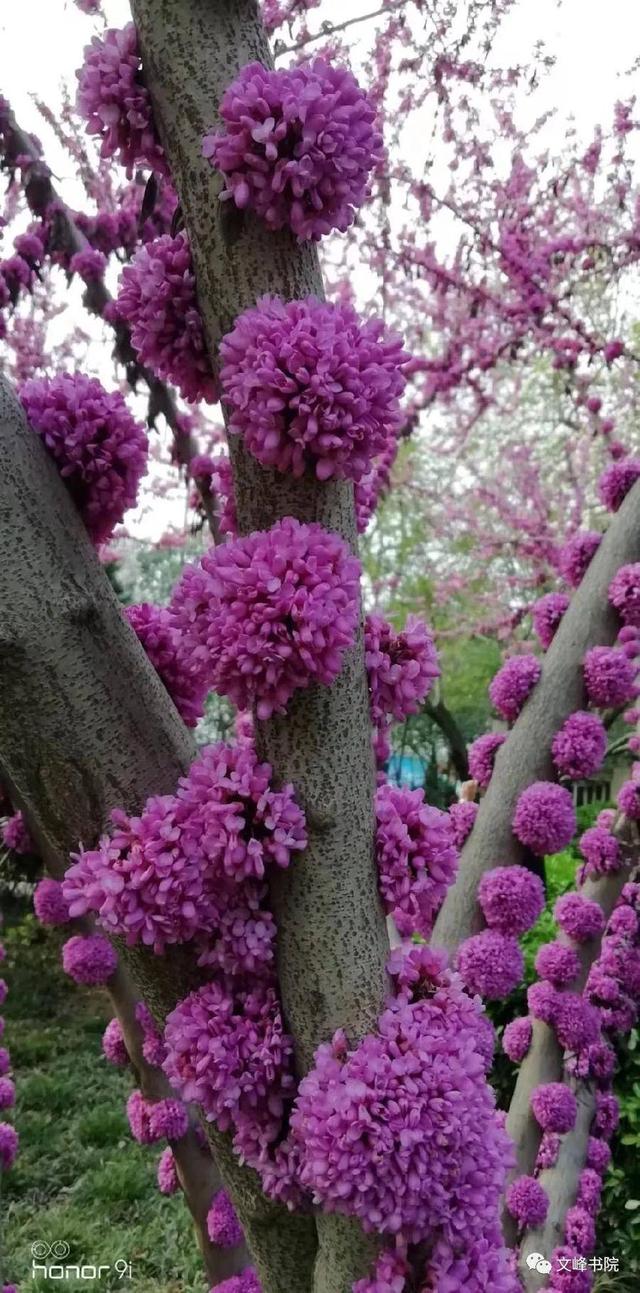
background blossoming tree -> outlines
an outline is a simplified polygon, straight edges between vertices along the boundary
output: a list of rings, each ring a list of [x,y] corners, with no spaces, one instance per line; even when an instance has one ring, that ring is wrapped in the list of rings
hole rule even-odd
[[[98,30],[79,73],[78,110],[103,159],[95,168],[67,114],[59,128],[98,210],[73,213],[56,192],[37,140],[23,132],[7,100],[0,103],[9,220],[26,204],[30,222],[0,266],[0,298],[16,393],[3,378],[0,407],[2,445],[0,770],[11,808],[4,840],[16,853],[37,853],[46,869],[34,902],[42,923],[69,927],[63,966],[80,985],[106,984],[115,1010],[103,1046],[113,1063],[131,1063],[139,1082],[127,1110],[139,1142],[169,1141],[158,1174],[163,1191],[181,1185],[194,1218],[208,1277],[223,1293],[381,1293],[588,1288],[600,1191],[616,1121],[613,1037],[632,1028],[640,986],[640,889],[636,883],[640,779],[583,835],[576,889],[556,904],[557,936],[540,950],[526,1015],[509,1022],[502,1046],[519,1071],[505,1127],[489,1079],[495,1040],[483,1003],[505,999],[523,978],[521,941],[544,907],[541,859],[570,844],[577,825],[569,783],[598,773],[613,714],[634,725],[640,618],[640,464],[621,435],[635,414],[634,347],[615,332],[606,304],[638,257],[637,206],[625,140],[634,132],[633,105],[617,104],[612,128],[566,162],[538,158],[510,112],[510,92],[526,70],[483,67],[466,49],[489,45],[509,4],[470,4],[462,29],[454,6],[384,5],[370,63],[357,80],[344,62],[349,19],[318,41],[305,4],[255,6],[254,0],[135,0],[127,28]],[[441,673],[431,633],[415,615],[395,628],[384,617],[402,518],[365,540],[379,611],[363,616],[358,546],[397,461],[397,485],[416,502],[435,555],[452,524],[460,541],[434,580],[433,605],[465,594],[470,627],[491,623],[517,646],[493,679],[489,696],[503,728],[481,736],[469,753],[472,793],[445,813],[385,776],[391,726],[420,710]],[[150,424],[165,423],[208,535],[203,555],[184,568],[167,605],[121,608],[103,569],[106,543],[136,497],[149,442],[122,395],[74,369],[76,337],[62,347],[60,373],[37,350],[48,308],[42,287],[56,264],[85,283],[85,305],[111,328],[127,385],[148,388]],[[457,167],[443,191],[402,161],[401,121],[432,98]],[[523,390],[534,353],[559,413],[539,455]],[[197,750],[192,734],[212,691],[236,706],[234,739]],[[450,262],[425,230],[444,207],[464,228]],[[372,280],[371,309],[356,310],[347,274],[357,259]],[[181,401],[221,403],[229,445]],[[0,1164],[9,1171],[18,1148],[11,1118],[0,1124]],[[510,163],[496,179],[490,151],[496,127],[509,141]],[[14,1105],[9,1052],[1,1052],[0,1105]],[[506,499],[496,477],[506,460],[523,497]],[[391,71],[400,57],[410,90],[391,103]],[[485,587],[474,585],[469,539],[489,566]],[[464,468],[442,505],[442,474],[463,456]],[[107,289],[108,259],[126,260],[114,296]],[[491,454],[474,439],[487,424],[499,428]],[[532,604],[537,648],[519,627]],[[266,29],[290,33],[270,50]],[[482,95],[497,123],[480,118]],[[552,1255],[551,1271],[529,1257]]]

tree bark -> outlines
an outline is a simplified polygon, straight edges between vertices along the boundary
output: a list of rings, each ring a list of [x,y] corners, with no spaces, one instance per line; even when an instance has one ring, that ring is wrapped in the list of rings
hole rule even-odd
[[[44,862],[56,875],[80,841],[90,848],[106,827],[113,806],[139,813],[149,795],[172,792],[195,756],[195,745],[120,608],[67,491],[38,437],[28,428],[22,409],[6,383],[0,378],[0,460],[3,466],[0,520],[0,763],[13,802],[23,810]],[[271,1261],[283,1282],[270,1288],[309,1288],[316,1230],[312,1218],[294,1217],[264,1198],[257,1175],[240,1166],[225,1135],[209,1131],[222,1178],[233,1199],[254,1257],[267,1269]],[[161,958],[142,948],[120,949],[148,1006],[160,1020],[201,980],[185,948]]]
[[[308,1070],[317,1046],[341,1026],[354,1044],[376,1025],[385,994],[386,927],[378,898],[373,853],[373,764],[362,634],[332,688],[314,687],[292,699],[286,716],[257,724],[257,745],[281,781],[292,780],[307,815],[310,842],[303,858],[271,882],[271,897],[278,924],[278,968],[286,1021],[294,1037],[299,1073]],[[288,299],[323,293],[316,250],[296,244],[288,233],[273,233],[251,216],[218,201],[222,180],[201,153],[202,135],[218,124],[217,103],[240,68],[255,58],[271,66],[270,52],[254,0],[133,0],[133,11],[141,42],[146,79],[154,102],[155,116],[181,202],[195,267],[199,301],[214,369],[219,341],[241,311],[266,292]],[[301,479],[262,469],[233,437],[231,446],[240,532],[267,528],[285,514],[316,522],[342,535],[355,551],[356,535],[353,487],[349,482],[320,483],[311,473]],[[319,1251],[313,1287],[315,1293],[343,1293],[357,1277],[365,1276],[373,1247],[353,1224],[326,1217],[319,1226]],[[267,1293],[286,1293],[284,1284],[268,1282]]]
[[[612,644],[620,627],[619,618],[608,601],[608,586],[620,565],[640,561],[640,483],[635,485],[613,518],[594,557],[563,618],[552,643],[542,662],[542,675],[502,747],[498,750],[489,787],[480,805],[474,828],[463,850],[458,879],[448,893],[435,926],[432,943],[453,953],[462,942],[484,926],[477,900],[478,885],[484,872],[498,865],[523,864],[525,851],[511,829],[516,802],[524,789],[536,780],[554,780],[556,776],[551,754],[552,739],[569,714],[585,706],[582,665],[585,652],[592,646]]]

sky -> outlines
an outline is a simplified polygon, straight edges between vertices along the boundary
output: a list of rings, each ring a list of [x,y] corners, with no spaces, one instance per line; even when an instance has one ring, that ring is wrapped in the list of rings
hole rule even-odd
[[[524,60],[540,37],[557,64],[545,81],[535,104],[535,114],[552,107],[557,109],[548,142],[553,150],[560,148],[566,123],[573,116],[578,134],[588,140],[595,124],[606,118],[616,97],[628,97],[630,85],[619,78],[640,55],[640,5],[630,0],[576,0],[519,0],[509,18],[502,24],[495,50],[495,60],[503,64]],[[68,157],[42,119],[33,100],[36,95],[55,111],[61,100],[62,87],[66,85],[72,98],[75,93],[75,69],[81,64],[83,47],[102,24],[82,13],[71,0],[0,0],[0,91],[10,100],[20,124],[40,136],[58,188],[72,207],[85,205],[81,187],[74,174]],[[131,528],[140,535],[157,537],[167,523],[181,527],[184,519],[184,499],[165,501],[137,514]],[[345,0],[324,0],[319,11],[310,13],[309,26],[319,30],[322,20],[341,22],[345,15]],[[128,0],[103,0],[103,7],[109,26],[121,26],[131,18]],[[364,14],[377,7],[371,0],[349,0],[348,17]],[[88,319],[80,303],[80,291],[70,293],[71,310],[86,329]],[[351,29],[350,37],[368,41],[372,28],[370,22]],[[108,351],[102,344],[103,359],[108,377],[113,374]],[[419,151],[419,124],[415,136],[415,147]]]

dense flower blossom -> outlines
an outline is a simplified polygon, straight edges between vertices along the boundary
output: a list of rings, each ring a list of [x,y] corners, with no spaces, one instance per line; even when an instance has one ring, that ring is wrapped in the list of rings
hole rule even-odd
[[[376,856],[380,889],[387,912],[392,913],[399,932],[406,935],[416,932],[428,937],[447,890],[453,882],[457,870],[458,858],[451,821],[448,814],[426,804],[422,790],[409,790],[386,782],[376,791]]]
[[[135,1006],[135,1016],[142,1032],[142,1053],[148,1063],[156,1067],[160,1067],[166,1056],[166,1051],[162,1035],[159,1031],[152,1015],[145,1003],[141,1001]]]
[[[356,1282],[352,1287],[352,1293],[403,1293],[409,1269],[407,1262],[400,1251],[384,1248],[380,1254],[374,1266],[371,1276]]]
[[[9,1078],[5,1076],[0,1077],[0,1110],[5,1110],[14,1106],[15,1102],[15,1087],[13,1081]]]
[[[262,1293],[262,1287],[256,1269],[251,1267],[246,1269],[240,1274],[216,1284],[210,1291],[210,1293]]]
[[[403,996],[381,1015],[376,1036],[368,1035],[351,1053],[342,1031],[316,1052],[314,1068],[302,1081],[290,1123],[301,1149],[301,1179],[324,1209],[357,1216],[365,1230],[391,1235],[400,1232],[408,1242],[422,1242],[429,1233],[443,1227],[446,1235],[463,1231],[471,1238],[485,1233],[495,1221],[497,1202],[510,1161],[510,1147],[490,1089],[484,1078],[485,1061],[478,1052],[476,1026],[447,1027],[444,984],[440,992],[411,1003]]]
[[[581,1173],[579,1178],[578,1203],[595,1216],[599,1208],[603,1183],[600,1174],[592,1168],[585,1168]]]
[[[614,461],[601,475],[598,481],[598,494],[604,506],[614,513],[618,510],[627,494],[632,487],[640,477],[640,460],[629,457],[625,457],[619,461]]]
[[[69,918],[68,905],[64,897],[61,883],[49,877],[43,877],[36,886],[33,898],[34,908],[37,919],[44,925],[61,926],[68,922]]]
[[[553,1250],[551,1257],[552,1271],[550,1287],[551,1293],[589,1293],[592,1288],[593,1276],[588,1268],[582,1269],[579,1259],[582,1255],[575,1249],[565,1246]]]
[[[585,711],[577,711],[570,715],[556,734],[552,743],[553,760],[559,775],[574,780],[588,778],[598,771],[602,765],[607,750],[607,734],[603,723],[597,716]]]
[[[508,658],[493,678],[489,688],[489,697],[495,709],[505,720],[512,722],[517,718],[525,702],[539,679],[541,671],[540,661],[531,654]]]
[[[522,979],[524,971],[523,956],[516,938],[488,929],[465,940],[460,946],[457,956],[457,967],[465,984],[470,991],[492,1000],[499,1000],[509,995]]]
[[[215,1244],[225,1248],[234,1247],[241,1243],[243,1236],[242,1229],[230,1198],[226,1191],[222,1189],[215,1195],[207,1216],[207,1230],[210,1240]]]
[[[75,273],[87,283],[102,280],[107,266],[107,259],[103,252],[93,248],[88,247],[72,255],[68,268],[71,274]]]
[[[576,587],[580,584],[589,565],[602,540],[602,533],[595,531],[577,532],[564,546],[560,551],[558,559],[558,568],[561,575],[571,587]]]
[[[584,1207],[577,1205],[568,1210],[565,1219],[565,1241],[584,1255],[592,1253],[595,1247],[595,1225],[593,1217]]]
[[[169,943],[188,941],[197,934],[218,934],[229,955],[240,951],[245,959],[239,968],[254,972],[260,959],[271,957],[272,918],[258,910],[263,890],[261,885],[267,865],[288,866],[292,854],[306,846],[305,818],[295,802],[291,785],[272,790],[270,765],[259,763],[254,750],[247,746],[230,747],[221,743],[205,749],[180,782],[175,796],[151,797],[139,818],[130,818],[118,809],[113,811],[114,834],[103,837],[97,849],[83,852],[65,875],[64,889],[73,917],[94,910],[105,929],[125,936],[128,943],[143,942],[161,953]]]
[[[628,819],[636,821],[640,819],[640,781],[631,779],[623,784],[618,793],[617,798],[617,803],[619,808],[625,815]]]
[[[364,533],[381,499],[389,489],[392,469],[397,456],[399,441],[398,435],[395,431],[389,437],[385,448],[374,461],[368,473],[355,483],[354,495],[357,528],[359,535]]]
[[[538,855],[555,854],[569,845],[576,830],[576,815],[571,794],[567,789],[551,782],[540,781],[531,784],[519,796],[513,820],[513,830],[519,841]]]
[[[107,939],[99,935],[74,935],[63,946],[62,959],[64,971],[77,983],[85,986],[104,985],[115,971],[117,964],[116,952]]]
[[[577,1110],[576,1100],[572,1091],[564,1083],[549,1083],[538,1086],[532,1093],[531,1102],[532,1111],[538,1123],[543,1130],[562,1134],[571,1130],[575,1122]]]
[[[167,1146],[162,1153],[158,1161],[157,1168],[157,1182],[160,1193],[164,1195],[173,1195],[181,1188],[175,1158],[171,1146]]]
[[[174,383],[186,400],[215,402],[218,396],[207,352],[202,320],[197,303],[195,280],[187,234],[183,231],[174,237],[167,233],[140,247],[132,261],[122,272],[115,309],[116,317],[125,321],[130,327],[132,344],[141,363],[148,366],[157,376]]]
[[[564,1050],[581,1051],[597,1041],[600,1030],[600,1012],[578,993],[560,993],[554,1023],[557,1038]]]
[[[174,1098],[166,1098],[151,1103],[148,1110],[148,1121],[150,1141],[154,1142],[161,1139],[176,1141],[185,1136],[189,1125],[189,1119],[187,1107],[182,1101]]]
[[[541,1139],[536,1160],[536,1169],[540,1171],[546,1170],[556,1165],[558,1158],[561,1140],[559,1134],[548,1132],[544,1132]]]
[[[9,1071],[11,1067],[11,1063],[9,1051],[5,1047],[0,1047],[0,1076],[5,1076]]]
[[[506,1192],[506,1203],[508,1210],[522,1228],[536,1227],[542,1225],[547,1215],[549,1200],[544,1188],[534,1177],[524,1175],[518,1177],[511,1183]]]
[[[548,980],[556,987],[565,987],[575,980],[580,970],[580,960],[575,949],[558,941],[553,941],[540,946],[535,959],[535,966],[536,972],[540,978]]]
[[[102,1049],[106,1059],[112,1064],[119,1067],[125,1067],[129,1062],[129,1057],[120,1023],[117,1018],[113,1018],[106,1026],[102,1039]]]
[[[607,935],[612,934],[626,935],[634,939],[638,934],[640,927],[637,914],[629,907],[625,906],[620,906],[615,909],[610,918],[607,930]]]
[[[229,696],[240,710],[256,705],[259,719],[283,712],[293,693],[314,683],[331,684],[339,674],[345,649],[354,643],[358,614],[358,585],[360,566],[342,539],[315,523],[307,525],[287,516],[271,528],[208,551],[197,566],[186,566],[172,599],[172,607],[194,670],[207,672],[211,685],[220,693]]]
[[[613,1095],[608,1093],[598,1092],[596,1098],[596,1112],[594,1120],[594,1128],[601,1136],[608,1138],[616,1131],[619,1120],[619,1106],[617,1098]]]
[[[588,899],[577,893],[567,893],[557,900],[554,909],[554,916],[558,924],[567,936],[579,943],[602,934],[604,927],[604,915],[601,907],[596,901]]]
[[[586,1166],[598,1172],[600,1176],[603,1176],[607,1170],[611,1160],[611,1151],[605,1140],[591,1136],[588,1141],[587,1150]]]
[[[254,61],[244,67],[226,91],[219,106],[225,132],[205,135],[201,151],[226,176],[221,198],[231,198],[239,209],[253,208],[272,230],[289,227],[299,240],[318,239],[335,229],[343,233],[352,223],[357,209],[365,200],[370,173],[382,157],[382,138],[375,124],[375,110],[350,71],[318,58],[290,68],[271,70]]]
[[[480,789],[486,789],[490,781],[497,752],[506,739],[506,733],[496,732],[489,732],[477,738],[470,746],[468,750],[469,771],[470,775],[476,782]]]
[[[189,473],[200,490],[204,489],[213,496],[219,533],[233,538],[237,537],[238,528],[232,467],[228,455],[221,453],[212,456],[205,454],[196,455],[189,461]],[[193,502],[198,505],[197,494]]]
[[[534,630],[543,649],[547,650],[553,639],[563,616],[569,605],[569,599],[565,594],[552,592],[541,597],[532,607],[532,616]]]
[[[132,417],[122,396],[117,391],[107,392],[98,380],[79,374],[63,374],[50,378],[32,379],[23,384],[20,394],[28,419],[54,460],[93,541],[99,543],[106,541],[136,499],[139,482],[146,470],[148,441],[143,429]]]
[[[152,1103],[146,1099],[141,1091],[137,1089],[132,1091],[127,1101],[127,1116],[131,1133],[134,1139],[140,1144],[152,1144],[155,1138],[151,1133],[150,1124],[150,1112],[152,1108]]]
[[[167,173],[166,160],[154,126],[151,98],[141,76],[141,58],[135,25],[129,22],[123,29],[107,29],[103,35],[94,37],[84,50],[84,65],[77,73],[78,80],[77,109],[87,122],[87,133],[100,137],[100,153],[103,158],[117,157],[130,174],[136,165],[143,164],[162,173]]]
[[[521,866],[495,867],[483,875],[478,888],[478,901],[488,926],[504,934],[521,935],[535,924],[545,905],[544,887],[540,878],[527,868]]]
[[[169,609],[146,603],[126,607],[124,613],[187,727],[194,727],[203,714],[206,695],[206,683],[186,667],[182,655],[181,634]]]
[[[519,1293],[521,1286],[513,1268],[511,1258],[495,1225],[487,1235],[474,1239],[464,1236],[453,1242],[440,1238],[436,1243],[429,1259],[425,1283],[420,1293],[469,1293]]]
[[[222,396],[231,413],[229,432],[241,435],[249,451],[261,464],[299,476],[310,467],[321,480],[340,476],[357,481],[370,470],[373,459],[385,449],[390,436],[397,431],[400,419],[399,400],[406,382],[402,370],[407,359],[399,337],[387,332],[380,319],[361,320],[350,305],[323,303],[313,297],[289,302],[266,295],[236,320],[233,330],[224,337],[220,347]]]
[[[585,872],[594,875],[603,875],[618,870],[622,864],[620,844],[616,836],[612,834],[611,830],[599,825],[595,825],[584,832],[579,841],[580,850],[585,861]]]
[[[532,1020],[528,1015],[513,1020],[506,1025],[502,1038],[503,1049],[512,1062],[519,1063],[523,1060],[530,1047],[532,1035]]]
[[[625,625],[640,627],[640,563],[632,563],[619,568],[609,587],[609,600],[619,613]]]
[[[423,621],[417,616],[409,615],[404,628],[398,632],[379,614],[369,614],[365,621],[365,661],[368,678],[372,721],[376,724],[391,716],[399,722],[417,712],[430,690],[434,681],[440,674],[436,651],[432,637]]]
[[[597,707],[603,708],[617,706],[627,703],[635,697],[635,667],[620,649],[601,646],[592,648],[585,655],[583,667],[586,688],[590,703]]]
[[[478,804],[470,801],[460,801],[451,805],[449,815],[454,830],[454,841],[457,847],[461,849],[473,829],[478,810]]]
[[[34,845],[25,822],[22,812],[18,811],[6,820],[1,827],[2,840],[6,848],[20,855],[28,854],[34,850]]]
[[[11,1124],[4,1122],[0,1122],[0,1168],[6,1170],[10,1169],[14,1162],[18,1152],[19,1144],[19,1139],[18,1134]]]

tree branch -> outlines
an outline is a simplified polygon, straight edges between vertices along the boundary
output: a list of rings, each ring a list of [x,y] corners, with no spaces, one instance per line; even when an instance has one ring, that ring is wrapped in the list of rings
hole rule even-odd
[[[469,769],[466,742],[453,714],[441,699],[434,703],[427,700],[423,708],[425,714],[440,730],[448,743],[452,761],[460,780],[464,782],[469,779]]]

